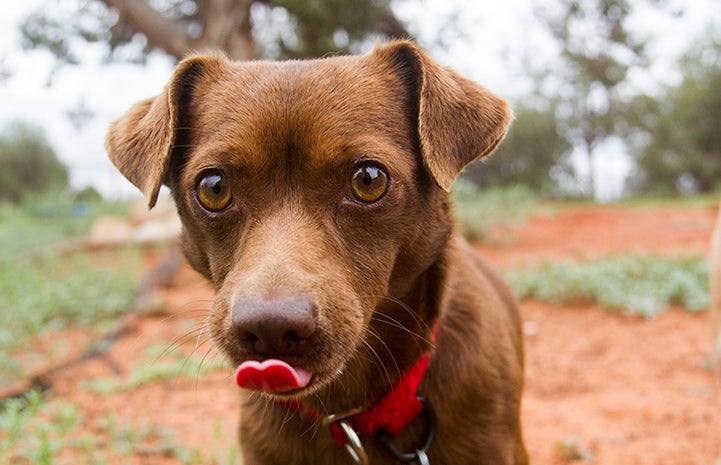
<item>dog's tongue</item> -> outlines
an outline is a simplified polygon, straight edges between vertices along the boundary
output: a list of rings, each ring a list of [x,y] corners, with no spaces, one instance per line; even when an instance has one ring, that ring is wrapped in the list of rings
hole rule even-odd
[[[269,359],[262,362],[252,361],[248,361],[244,362],[237,368],[235,376],[236,382],[239,387],[269,393],[280,393],[289,391],[307,386],[310,381],[312,374],[306,370],[299,368],[294,368],[282,361],[274,359]]]

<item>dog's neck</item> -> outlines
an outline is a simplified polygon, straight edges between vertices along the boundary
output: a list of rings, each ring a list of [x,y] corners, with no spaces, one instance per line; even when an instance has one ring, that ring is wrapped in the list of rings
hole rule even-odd
[[[307,399],[307,407],[325,416],[357,410],[366,410],[397,385],[402,376],[433,350],[441,309],[445,301],[445,254],[442,254],[432,265],[415,278],[406,295],[386,298],[377,309],[370,322],[365,341],[338,379],[328,387],[326,391]],[[384,334],[383,340],[376,335]]]
[[[365,342],[334,383],[320,392],[301,400],[293,402],[297,410],[311,412],[319,418],[332,416],[345,417],[350,413],[367,412],[386,401],[386,396],[400,386],[404,391],[402,403],[418,406],[415,398],[430,356],[435,348],[436,337],[439,325],[441,309],[445,304],[446,285],[445,279],[448,248],[427,269],[411,279],[412,283],[404,286],[407,291],[402,295],[385,299],[377,309],[370,323]],[[383,340],[373,335],[386,334]],[[407,379],[409,373],[414,373],[411,380]]]
[[[428,401],[418,395],[418,390],[423,380],[433,353],[429,351],[420,357],[416,363],[408,370],[400,378],[392,387],[367,408],[359,408],[349,411],[323,415],[299,401],[280,402],[280,407],[299,412],[324,426],[328,428],[335,442],[340,446],[347,446],[354,441],[353,436],[369,436],[374,435],[381,436],[396,437],[424,410],[432,409]],[[433,328],[433,339],[435,342],[438,329],[438,321]],[[427,443],[427,448],[433,441],[432,436]],[[432,431],[436,427],[429,424],[428,428]],[[434,415],[430,414],[432,419],[427,420],[435,422]]]

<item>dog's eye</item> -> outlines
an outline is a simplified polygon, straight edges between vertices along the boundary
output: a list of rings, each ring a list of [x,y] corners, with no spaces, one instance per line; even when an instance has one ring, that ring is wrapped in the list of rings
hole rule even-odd
[[[389,178],[385,171],[376,165],[370,164],[359,166],[355,172],[352,179],[351,185],[354,197],[358,200],[364,203],[371,203],[378,200],[384,195],[388,188],[389,182]]]
[[[217,172],[212,172],[203,176],[198,182],[196,188],[196,195],[198,200],[202,207],[211,212],[218,212],[226,208],[230,203],[232,198],[230,188],[228,184],[221,173]]]

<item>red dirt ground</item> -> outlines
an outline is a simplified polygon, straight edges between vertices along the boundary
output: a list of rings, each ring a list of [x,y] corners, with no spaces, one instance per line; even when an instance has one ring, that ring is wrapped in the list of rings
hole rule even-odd
[[[605,312],[593,306],[555,307],[534,302],[520,303],[525,322],[527,379],[522,418],[532,464],[545,465],[575,462],[603,465],[713,465],[721,456],[721,384],[705,367],[710,343],[710,319],[707,311],[695,316],[676,309],[650,321]],[[167,292],[170,308],[168,316],[140,318],[131,333],[118,340],[106,358],[92,360],[54,375],[52,396],[79,405],[88,432],[103,431],[102,423],[111,412],[119,423],[140,426],[150,424],[172,429],[185,447],[198,447],[205,463],[211,463],[234,443],[238,403],[229,372],[219,370],[195,379],[175,378],[112,394],[97,394],[78,385],[81,380],[112,376],[122,379],[139,363],[148,363],[143,349],[160,344],[173,344],[173,351],[191,352],[212,296],[207,286],[188,273],[183,286]],[[637,251],[671,254],[684,253],[705,254],[715,215],[713,208],[624,208],[612,206],[572,206],[533,218],[516,231],[516,241],[507,246],[477,246],[490,261],[504,267],[536,262],[545,257],[593,257]],[[165,464],[184,463],[176,458],[152,456],[141,450],[127,456],[120,456],[111,463]],[[201,357],[211,350],[205,343],[197,350]],[[121,375],[113,374],[110,361],[118,365]]]

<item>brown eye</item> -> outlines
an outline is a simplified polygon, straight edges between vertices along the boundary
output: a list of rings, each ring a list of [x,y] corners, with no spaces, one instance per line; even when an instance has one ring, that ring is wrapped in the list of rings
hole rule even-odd
[[[351,183],[353,194],[356,199],[364,203],[371,203],[377,201],[384,195],[388,188],[389,182],[389,178],[385,171],[376,165],[363,165],[356,170],[353,176]]]
[[[230,203],[232,198],[230,188],[227,182],[221,173],[217,172],[212,172],[203,176],[198,182],[196,188],[196,195],[198,200],[202,207],[211,212],[218,212],[226,208]]]

